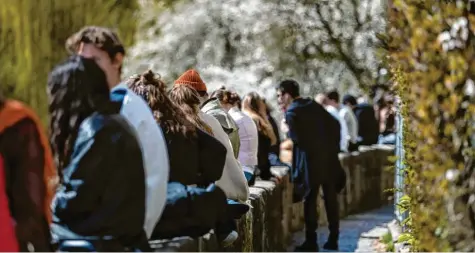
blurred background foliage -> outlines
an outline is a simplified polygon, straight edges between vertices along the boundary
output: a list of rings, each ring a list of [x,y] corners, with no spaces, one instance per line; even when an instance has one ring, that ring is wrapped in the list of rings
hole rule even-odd
[[[100,25],[115,28],[128,48],[124,69],[124,76],[134,74],[150,67],[159,73],[169,83],[188,68],[193,67],[198,69],[211,89],[224,85],[232,87],[242,94],[255,90],[260,92],[271,101],[275,100],[273,89],[268,89],[282,78],[291,77],[302,83],[304,95],[312,95],[334,88],[357,95],[363,95],[363,89],[377,84],[385,84],[388,76],[378,54],[380,39],[377,35],[384,32],[386,18],[384,1],[374,0],[290,0],[286,1],[272,0],[66,0],[0,0],[0,93],[28,102],[45,121],[47,104],[45,90],[47,75],[53,66],[67,56],[63,45],[67,37],[86,25]]]
[[[410,198],[410,221],[409,228],[413,236],[407,238],[411,240],[414,251],[452,251],[475,252],[475,182],[474,145],[475,107],[474,103],[475,51],[475,11],[473,2],[459,0],[449,1],[427,0],[393,0],[389,13],[389,40],[386,46],[389,51],[390,61],[395,71],[399,93],[407,111],[404,116],[407,131],[404,136],[405,141],[408,182],[406,192]]]
[[[64,45],[66,38],[86,25],[102,25],[116,28],[125,44],[132,45],[136,29],[135,16],[139,5],[136,0],[8,0],[0,0],[0,92],[7,96],[19,99],[26,102],[37,111],[45,123],[47,119],[47,101],[45,88],[48,74],[54,65],[64,59],[67,55]]]
[[[241,94],[255,90],[267,97],[270,102],[274,100],[274,90],[269,88],[283,78],[294,78],[302,84],[302,93],[311,96],[335,87],[341,92],[351,92],[356,95],[363,95],[362,89],[377,84],[385,84],[388,71],[384,69],[378,50],[381,41],[377,35],[384,32],[386,23],[385,1],[375,0],[222,0],[177,0],[172,7],[150,0],[142,2],[143,6],[140,12],[140,28],[125,69],[126,74],[133,74],[151,67],[169,83],[190,67],[196,67],[211,90],[223,85],[231,87]]]

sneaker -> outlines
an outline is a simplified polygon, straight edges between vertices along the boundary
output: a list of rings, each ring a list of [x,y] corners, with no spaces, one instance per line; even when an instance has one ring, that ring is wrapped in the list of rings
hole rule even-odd
[[[227,236],[222,242],[223,247],[227,247],[233,244],[238,238],[238,233],[236,231],[232,231],[231,233],[227,235]]]
[[[296,247],[294,251],[295,252],[318,252],[319,250],[318,244],[315,242],[311,242],[305,241],[304,243],[299,246]]]

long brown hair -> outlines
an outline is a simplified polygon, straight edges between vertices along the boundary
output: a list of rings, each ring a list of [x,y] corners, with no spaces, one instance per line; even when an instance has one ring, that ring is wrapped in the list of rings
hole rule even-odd
[[[128,87],[135,93],[143,98],[147,102],[153,113],[155,119],[166,132],[176,133],[181,132],[183,135],[188,137],[196,134],[196,126],[187,120],[184,112],[174,103],[169,98],[166,93],[166,85],[161,79],[160,75],[155,75],[152,70],[148,70],[140,75],[133,76],[126,82]]]
[[[242,111],[247,113],[256,123],[258,130],[268,137],[269,137],[271,141],[271,145],[277,144],[277,139],[273,130],[272,126],[268,120],[267,115],[263,113],[265,110],[265,104],[263,100],[257,92],[252,92],[247,94],[244,98],[242,102]]]
[[[197,127],[204,131],[205,131],[211,135],[213,134],[211,127],[202,120],[199,116],[200,108],[199,110],[200,101],[198,92],[194,89],[186,85],[175,85],[172,89],[169,94],[170,99],[174,101],[183,112],[187,120],[189,121]]]

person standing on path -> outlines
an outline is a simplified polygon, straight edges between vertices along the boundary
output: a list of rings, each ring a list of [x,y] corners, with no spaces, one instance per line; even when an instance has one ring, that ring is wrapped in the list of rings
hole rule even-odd
[[[105,73],[111,94],[111,99],[121,103],[120,114],[124,116],[134,129],[141,146],[146,178],[146,210],[144,228],[149,239],[163,211],[165,205],[167,190],[167,185],[169,174],[169,164],[167,147],[165,139],[161,129],[156,123],[151,110],[145,101],[140,97],[127,88],[126,84],[121,81],[122,62],[125,55],[125,49],[117,34],[108,28],[95,26],[87,26],[71,36],[66,43],[66,48],[72,53],[88,58],[93,58]]]
[[[296,251],[318,251],[318,247],[316,230],[318,225],[317,200],[320,186],[323,188],[325,207],[329,224],[330,234],[327,242],[324,246],[325,249],[338,250],[339,224],[339,208],[337,198],[336,176],[331,167],[333,160],[333,156],[338,156],[338,142],[335,142],[339,135],[333,127],[337,122],[323,107],[311,99],[300,97],[299,86],[295,80],[284,80],[277,86],[277,96],[279,105],[285,113],[285,120],[289,130],[288,135],[293,143],[293,168],[292,177],[294,184],[294,202],[304,200],[305,235],[306,239],[304,243],[296,248]]]

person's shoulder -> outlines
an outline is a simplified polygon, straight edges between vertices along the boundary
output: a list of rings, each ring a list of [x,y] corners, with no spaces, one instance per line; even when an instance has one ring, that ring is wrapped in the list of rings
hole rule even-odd
[[[106,134],[108,135],[111,134],[115,135],[120,134],[129,134],[133,133],[130,125],[126,119],[122,115],[118,114],[105,114],[95,113],[89,117],[84,120],[81,124],[79,130],[79,137],[86,139],[91,138],[95,136]]]
[[[217,119],[211,115],[208,114],[203,112],[200,112],[199,114],[200,118],[212,127],[214,132],[214,128],[221,128],[221,125]]]

